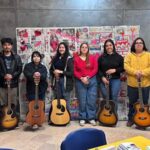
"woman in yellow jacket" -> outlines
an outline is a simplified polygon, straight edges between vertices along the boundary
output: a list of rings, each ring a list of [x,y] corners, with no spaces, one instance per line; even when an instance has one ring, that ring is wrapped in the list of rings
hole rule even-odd
[[[128,95],[129,99],[129,109],[127,126],[131,127],[134,123],[133,123],[132,119],[134,112],[133,104],[138,101],[139,97],[138,92],[138,79],[141,79],[143,103],[146,104],[148,103],[149,96],[150,82],[150,54],[147,50],[144,40],[142,38],[138,37],[139,38],[136,38],[131,47],[131,53],[128,54],[125,58],[124,63],[124,67],[127,74]]]

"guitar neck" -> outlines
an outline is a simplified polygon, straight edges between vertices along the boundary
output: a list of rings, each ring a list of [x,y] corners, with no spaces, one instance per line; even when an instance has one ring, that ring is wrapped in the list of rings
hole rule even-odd
[[[108,106],[109,106],[110,94],[110,85],[108,85],[110,84],[106,85],[107,91],[106,104]]]
[[[38,98],[39,100],[38,91],[38,85],[36,83],[35,88],[35,103],[38,104]]]
[[[138,89],[139,97],[139,101],[141,105],[142,108],[144,108],[143,99],[142,92],[141,81],[138,81]]]
[[[10,81],[7,81],[7,91],[8,93],[7,94],[8,98],[7,96],[8,104],[8,110],[11,110],[11,103],[10,90]]]
[[[60,102],[59,89],[59,78],[56,78],[56,93],[57,101],[57,105],[60,106],[61,105]]]

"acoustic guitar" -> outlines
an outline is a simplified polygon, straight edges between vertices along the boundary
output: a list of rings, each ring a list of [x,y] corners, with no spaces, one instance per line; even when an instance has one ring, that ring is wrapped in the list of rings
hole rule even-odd
[[[105,126],[115,126],[117,124],[118,118],[116,110],[116,106],[114,102],[111,100],[110,99],[110,87],[109,85],[105,85],[107,90],[107,95],[106,99],[101,101],[100,104],[100,110],[98,116],[98,120],[100,123],[101,124]],[[107,79],[109,80],[110,78],[108,75]]]
[[[11,90],[10,85],[10,81],[6,81],[7,87],[7,93],[8,91],[7,95],[8,105],[3,107],[2,110],[2,118],[0,120],[0,125],[2,129],[15,129],[13,128],[17,127],[19,120],[19,118],[15,112],[15,107],[12,103],[11,105],[11,101],[10,90]]]
[[[35,81],[35,100],[30,101],[29,104],[29,112],[27,113],[26,120],[27,123],[32,126],[35,125],[41,126],[45,121],[46,120],[44,108],[45,108],[45,105],[43,100],[40,100],[38,94],[39,96],[38,91],[39,87],[38,84],[39,86],[39,81]]]
[[[59,94],[60,96],[59,92],[58,88],[59,88],[58,84],[59,80],[59,77],[57,77],[56,80],[56,95],[57,99],[52,100],[51,106],[49,114],[49,120],[50,124],[51,124],[59,126],[68,124],[70,121],[70,114],[67,108],[66,100],[64,99],[60,99]]]
[[[150,126],[150,116],[149,107],[148,105],[144,105],[143,103],[142,90],[141,83],[141,79],[138,79],[138,89],[139,97],[139,101],[134,104],[135,114],[133,116],[133,121],[137,126],[142,127],[146,127]]]

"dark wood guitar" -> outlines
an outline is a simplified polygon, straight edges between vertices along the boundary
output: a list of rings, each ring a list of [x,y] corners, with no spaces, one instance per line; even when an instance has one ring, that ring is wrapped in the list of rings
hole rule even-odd
[[[138,87],[139,97],[139,101],[134,104],[135,113],[133,117],[133,121],[137,126],[142,127],[146,127],[150,126],[150,116],[149,107],[148,105],[144,105],[143,103],[142,90],[141,83],[141,79],[138,79]]]
[[[40,81],[35,81],[35,100],[33,100],[30,102],[29,103],[29,112],[27,113],[26,120],[27,123],[32,126],[35,125],[41,126],[45,121],[46,120],[45,113],[44,109],[45,107],[44,101],[39,99],[38,92],[39,86],[38,88],[39,82]]]
[[[114,102],[111,100],[110,99],[110,86],[108,85],[106,85],[107,91],[107,96],[106,100],[102,100],[100,103],[100,110],[98,116],[98,120],[102,125],[107,126],[115,126],[117,124],[118,118],[116,111],[116,107]],[[109,77],[106,78],[109,80]]]
[[[59,92],[58,88],[59,88],[58,84],[59,80],[58,76],[56,79],[56,93],[57,99],[52,100],[51,107],[49,115],[49,119],[50,123],[51,124],[59,126],[68,124],[70,121],[70,114],[67,108],[66,100],[64,99],[60,99],[59,94],[60,96]]]
[[[0,121],[0,125],[2,129],[13,129],[18,125],[19,119],[16,113],[15,112],[15,107],[12,103],[11,105],[11,101],[10,90],[11,90],[10,85],[10,81],[5,82],[7,83],[8,95],[7,94],[8,105],[3,107],[2,110],[2,117]]]

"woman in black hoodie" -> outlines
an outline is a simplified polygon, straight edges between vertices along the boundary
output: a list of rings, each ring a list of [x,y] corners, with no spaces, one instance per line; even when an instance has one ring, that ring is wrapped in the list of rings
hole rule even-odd
[[[100,80],[100,88],[103,98],[106,99],[108,94],[107,92],[106,85],[109,85],[110,89],[110,99],[114,101],[116,104],[121,84],[120,78],[120,74],[124,71],[123,66],[123,57],[116,52],[115,46],[113,40],[109,39],[105,41],[104,46],[104,53],[98,60],[98,77]]]

